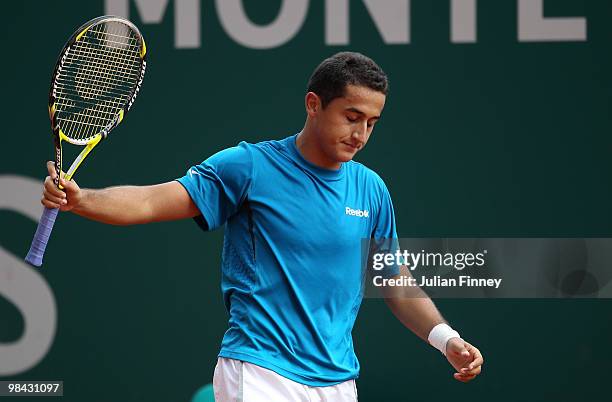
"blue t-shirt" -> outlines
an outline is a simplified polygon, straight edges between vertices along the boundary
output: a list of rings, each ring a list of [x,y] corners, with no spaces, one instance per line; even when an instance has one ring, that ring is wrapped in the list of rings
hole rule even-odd
[[[200,164],[189,169],[186,175],[177,180],[184,186],[199,209],[210,231],[225,224],[222,264],[222,294],[230,316],[229,327],[224,336],[219,356],[246,361],[274,371],[287,378],[311,386],[325,386],[356,378],[359,372],[359,364],[354,352],[351,332],[363,295],[362,238],[397,238],[393,208],[388,190],[380,177],[362,164],[352,161],[342,164],[339,170],[323,169],[312,164],[303,158],[295,144],[297,134],[279,141],[268,141],[252,144],[241,142],[238,146],[218,152]]]

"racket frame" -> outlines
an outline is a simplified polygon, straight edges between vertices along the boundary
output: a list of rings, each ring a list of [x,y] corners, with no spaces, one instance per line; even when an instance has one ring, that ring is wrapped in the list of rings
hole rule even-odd
[[[140,90],[146,69],[147,48],[143,37],[138,28],[131,22],[123,18],[110,15],[105,15],[93,19],[80,26],[68,40],[60,52],[52,76],[52,82],[49,94],[48,108],[54,140],[55,152],[55,168],[56,174],[55,183],[59,189],[63,189],[60,183],[60,177],[67,181],[71,180],[77,170],[89,154],[100,142],[108,136],[109,132],[122,122],[124,116],[131,108]],[[113,21],[125,24],[136,33],[141,45],[140,56],[142,60],[142,66],[138,83],[132,90],[124,107],[110,123],[98,133],[84,139],[74,139],[67,136],[56,122],[57,112],[56,104],[57,100],[57,85],[69,48],[77,42],[94,26],[98,24]],[[63,154],[62,149],[62,141],[77,145],[85,146],[73,162],[67,172],[62,175]]]
[[[143,36],[135,25],[129,21],[120,17],[104,15],[91,20],[79,27],[66,43],[60,53],[53,72],[49,97],[48,108],[55,148],[55,166],[56,176],[54,181],[58,188],[63,189],[60,183],[60,178],[62,174],[62,141],[77,145],[85,146],[62,178],[69,181],[88,155],[101,141],[107,137],[109,132],[122,122],[124,116],[131,108],[140,90],[146,69],[146,46]],[[116,116],[99,132],[82,139],[71,138],[62,131],[58,122],[57,98],[58,82],[61,72],[67,57],[69,48],[77,42],[94,26],[100,23],[114,21],[123,23],[135,32],[141,46],[139,55],[142,62],[137,83],[131,91],[123,108],[118,111]],[[42,265],[45,250],[59,210],[52,208],[44,208],[36,232],[25,261],[37,267]]]

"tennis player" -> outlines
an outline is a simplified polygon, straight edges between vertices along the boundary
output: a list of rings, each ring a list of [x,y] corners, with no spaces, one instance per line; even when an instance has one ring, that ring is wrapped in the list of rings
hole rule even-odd
[[[376,173],[351,159],[366,145],[383,110],[388,88],[387,76],[373,60],[359,53],[341,52],[323,61],[312,74],[305,99],[306,121],[302,131],[286,138],[253,144],[242,142],[235,147],[223,150],[187,170],[186,175],[174,181],[150,186],[122,186],[96,190],[80,188],[74,181],[63,183],[65,193],[55,187],[53,162],[49,162],[42,201],[46,207],[57,208],[108,224],[123,225],[193,218],[207,231],[224,226],[225,234],[222,259],[222,292],[229,315],[229,326],[223,338],[213,380],[216,399],[220,401],[357,401],[355,380],[359,373],[359,364],[354,352],[351,331],[362,300],[361,239],[397,238],[394,213],[390,195],[383,181]],[[454,378],[465,383],[473,379],[481,372],[483,359],[478,349],[462,339],[444,320],[430,299],[389,297],[386,301],[392,311],[406,327],[441,351],[455,370]]]

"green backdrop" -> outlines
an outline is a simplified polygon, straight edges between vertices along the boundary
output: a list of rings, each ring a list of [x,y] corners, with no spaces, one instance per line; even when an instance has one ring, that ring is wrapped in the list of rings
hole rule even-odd
[[[325,2],[312,0],[303,26],[288,43],[269,49],[249,49],[235,42],[223,31],[213,0],[200,0],[201,44],[195,48],[174,48],[174,4],[171,0],[160,24],[143,23],[132,0],[130,17],[143,30],[149,49],[149,63],[141,94],[125,122],[88,160],[75,179],[84,187],[157,183],[181,176],[189,166],[236,142],[281,138],[298,131],[304,122],[303,97],[308,76],[322,58],[344,49],[364,52],[374,58],[390,76],[391,90],[382,119],[368,145],[356,158],[378,172],[385,180],[394,199],[399,236],[612,237],[612,157],[611,79],[612,3],[602,0],[547,0],[544,9],[546,17],[581,17],[587,19],[587,41],[518,41],[517,0],[479,1],[477,43],[459,44],[450,42],[450,9],[448,0],[412,0],[411,5],[410,44],[386,44],[362,1],[351,1],[349,46],[325,45]],[[200,387],[210,382],[226,319],[219,288],[222,231],[203,233],[190,221],[127,227],[106,226],[63,213],[56,226],[41,273],[53,293],[57,308],[57,328],[50,347],[36,366],[0,379],[64,380],[65,401],[188,401]],[[439,300],[436,305],[466,339],[478,345],[486,358],[482,376],[468,386],[452,379],[452,370],[440,354],[402,327],[379,300],[365,300],[354,331],[355,346],[362,365],[358,386],[361,401],[539,401],[604,400],[612,353],[609,345],[612,320],[611,300]],[[3,2],[3,23],[0,27],[3,54],[1,106],[3,133],[0,179],[13,175],[40,180],[45,176],[44,161],[53,157],[46,103],[51,71],[65,39],[85,20],[104,13],[104,1],[28,1]],[[0,247],[20,260],[26,254],[36,223],[4,200],[15,199],[15,187],[1,187]],[[11,348],[27,329],[22,312],[0,292],[0,347]],[[274,20],[283,1],[242,1],[251,21],[265,26]],[[13,362],[0,359],[0,369],[8,372]],[[36,205],[35,199],[16,196],[25,205]]]

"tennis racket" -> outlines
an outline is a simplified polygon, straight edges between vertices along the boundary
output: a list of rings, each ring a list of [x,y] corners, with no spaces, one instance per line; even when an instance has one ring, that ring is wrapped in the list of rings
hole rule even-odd
[[[139,92],[146,69],[146,47],[142,36],[135,25],[124,19],[112,16],[102,16],[89,21],[78,29],[67,42],[60,54],[53,73],[48,105],[55,148],[55,165],[56,175],[55,184],[62,190],[59,180],[62,170],[62,141],[84,147],[62,178],[68,182],[87,156],[124,118],[125,114],[130,110]],[[25,261],[35,266],[41,266],[45,249],[59,210],[45,207]]]

